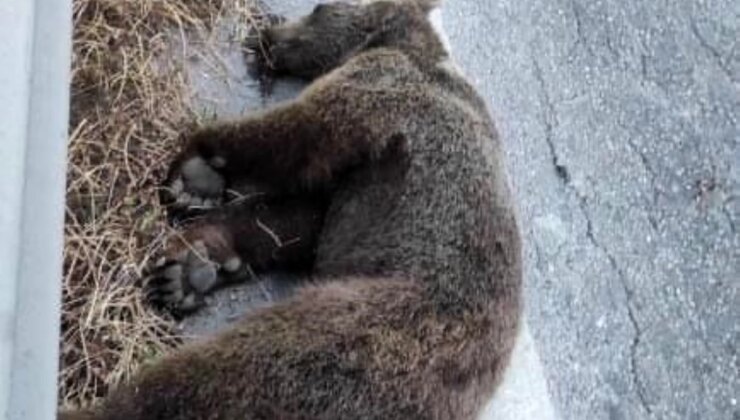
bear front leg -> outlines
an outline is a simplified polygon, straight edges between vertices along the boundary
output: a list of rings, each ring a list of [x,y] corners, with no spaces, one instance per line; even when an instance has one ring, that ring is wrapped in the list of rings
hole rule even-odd
[[[299,103],[291,103],[254,116],[232,122],[222,122],[199,129],[187,136],[185,148],[172,164],[165,185],[165,191],[171,203],[180,208],[201,207],[214,207],[225,201],[227,189],[232,185],[246,179],[264,184],[277,191],[292,192],[316,186],[326,180],[308,173],[305,166],[311,164],[309,155],[317,142],[327,134],[320,120],[307,114]]]
[[[263,113],[232,122],[224,122],[203,128],[190,135],[184,150],[172,165],[167,183],[173,201],[181,207],[195,206],[220,202],[229,186],[241,179],[248,179],[263,184],[276,191],[287,193],[325,189],[333,180],[347,169],[364,161],[380,157],[388,147],[407,140],[403,132],[407,115],[418,107],[418,99],[411,100],[406,91],[379,92],[352,85],[347,81],[339,78],[324,81],[296,100],[274,108]]]

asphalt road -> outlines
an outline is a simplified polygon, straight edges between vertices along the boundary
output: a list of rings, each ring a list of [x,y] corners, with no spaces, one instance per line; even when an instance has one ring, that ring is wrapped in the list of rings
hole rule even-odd
[[[735,1],[637,1],[454,0],[444,6],[445,23],[457,59],[488,100],[506,143],[511,173],[518,193],[527,241],[527,299],[529,319],[545,369],[554,402],[563,419],[740,419],[740,365],[737,352],[740,345],[740,238],[738,234],[740,167],[740,3]]]
[[[489,103],[506,146],[509,167],[519,200],[526,240],[526,296],[528,317],[556,411],[561,419],[725,419],[740,420],[740,236],[738,232],[740,181],[740,2],[729,0],[678,1],[600,0],[448,0],[442,11],[455,58]],[[294,16],[310,10],[312,0],[273,0],[268,3],[276,12]],[[245,93],[248,107],[261,105]],[[231,85],[223,94],[236,93]]]

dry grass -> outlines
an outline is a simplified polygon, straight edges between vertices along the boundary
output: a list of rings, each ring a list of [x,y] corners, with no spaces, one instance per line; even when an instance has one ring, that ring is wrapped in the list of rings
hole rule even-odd
[[[74,50],[66,221],[65,270],[63,293],[60,399],[63,405],[86,406],[105,394],[109,386],[126,380],[139,364],[177,344],[171,320],[161,317],[144,304],[139,286],[143,270],[161,249],[169,233],[155,187],[177,147],[180,132],[197,119],[190,106],[185,73],[170,49],[194,32],[206,33],[220,17],[227,13],[245,24],[258,24],[254,0],[74,0]]]

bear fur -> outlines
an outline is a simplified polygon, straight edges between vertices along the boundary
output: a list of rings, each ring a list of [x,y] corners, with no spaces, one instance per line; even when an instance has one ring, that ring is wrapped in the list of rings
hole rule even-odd
[[[100,406],[86,413],[63,413],[64,419],[317,419],[475,419],[494,392],[509,361],[520,323],[522,270],[521,241],[511,188],[505,173],[501,143],[483,100],[455,69],[446,48],[430,22],[429,14],[436,4],[427,0],[379,0],[370,2],[321,4],[306,18],[272,27],[262,35],[269,65],[276,72],[314,80],[298,98],[258,114],[205,127],[192,133],[168,180],[172,201],[180,206],[217,205],[231,185],[247,180],[268,187],[272,201],[260,208],[275,230],[244,222],[259,211],[250,207],[234,214],[218,210],[188,232],[211,265],[198,266],[184,247],[175,247],[160,264],[151,289],[156,298],[175,308],[195,307],[199,298],[247,265],[268,269],[279,268],[287,261],[299,261],[312,277],[294,296],[257,311],[214,338],[186,346],[141,370],[132,382],[112,392]],[[305,243],[277,259],[282,244],[258,239],[296,233]]]

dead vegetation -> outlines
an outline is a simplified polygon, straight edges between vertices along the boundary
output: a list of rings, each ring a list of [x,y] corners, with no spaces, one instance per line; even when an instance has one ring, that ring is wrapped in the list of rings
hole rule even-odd
[[[163,175],[168,161],[178,147],[178,138],[183,129],[197,120],[191,108],[183,64],[168,49],[193,33],[208,33],[219,18],[228,15],[247,26],[260,24],[254,0],[74,0],[74,48],[65,239],[61,359],[59,391],[61,405],[86,406],[106,393],[110,385],[126,380],[139,364],[177,344],[171,321],[158,315],[143,302],[140,284],[143,270],[157,254],[169,234],[163,209],[158,202],[156,185]]]

